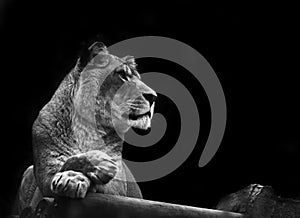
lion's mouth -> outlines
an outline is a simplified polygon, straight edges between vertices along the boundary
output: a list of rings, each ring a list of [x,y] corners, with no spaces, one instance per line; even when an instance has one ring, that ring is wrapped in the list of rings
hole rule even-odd
[[[129,120],[131,124],[131,127],[135,128],[142,129],[146,130],[150,128],[151,124],[151,113],[149,110],[148,112],[141,114],[130,114],[129,116]]]
[[[140,129],[147,130],[151,127],[151,120],[153,116],[154,108],[154,103],[147,112],[139,114],[133,113],[129,114],[129,120],[131,127]]]
[[[137,120],[143,118],[144,116],[148,116],[151,117],[151,113],[149,110],[148,112],[141,114],[129,114],[129,119],[132,120]]]

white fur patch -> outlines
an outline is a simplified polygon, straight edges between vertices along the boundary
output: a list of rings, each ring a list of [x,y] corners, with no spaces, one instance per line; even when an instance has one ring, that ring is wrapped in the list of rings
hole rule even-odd
[[[130,120],[130,125],[137,128],[144,129],[148,129],[151,125],[151,120],[149,116],[144,116],[136,120]]]

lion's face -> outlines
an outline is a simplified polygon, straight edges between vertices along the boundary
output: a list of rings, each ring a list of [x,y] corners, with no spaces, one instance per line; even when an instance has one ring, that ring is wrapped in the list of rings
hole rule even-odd
[[[96,125],[99,130],[111,129],[113,128],[120,134],[124,134],[131,127],[147,130],[151,125],[151,120],[153,116],[154,108],[154,102],[157,95],[155,91],[142,82],[139,74],[136,69],[136,65],[133,58],[128,56],[121,58],[108,54],[107,50],[100,52],[86,68],[81,74],[80,81],[80,86],[77,93],[77,106],[80,110],[82,115],[88,120]]]
[[[146,130],[151,127],[151,120],[153,116],[156,95],[155,91],[142,82],[138,73],[133,71],[130,67],[126,65],[122,65],[115,69],[112,75],[114,81],[116,81],[118,89],[111,100],[111,112],[113,120],[113,125],[118,128],[122,131],[127,131],[129,127],[133,127]]]

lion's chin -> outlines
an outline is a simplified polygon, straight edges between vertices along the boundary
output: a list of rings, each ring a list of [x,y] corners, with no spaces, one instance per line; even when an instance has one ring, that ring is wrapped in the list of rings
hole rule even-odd
[[[147,115],[141,117],[136,120],[129,120],[129,122],[130,126],[136,128],[146,130],[150,128],[151,126],[151,120],[149,116]]]

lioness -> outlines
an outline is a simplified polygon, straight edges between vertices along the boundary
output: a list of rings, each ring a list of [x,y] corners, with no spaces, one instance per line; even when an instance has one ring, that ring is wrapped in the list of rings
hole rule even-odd
[[[73,198],[84,198],[88,192],[95,192],[141,198],[142,194],[131,173],[122,160],[122,147],[124,135],[130,127],[145,129],[150,128],[156,94],[153,90],[142,82],[133,57],[129,56],[120,58],[110,54],[102,43],[96,42],[86,49],[78,60],[76,65],[64,79],[50,101],[43,107],[33,125],[32,133],[34,165],[29,167],[24,174],[19,191],[19,212],[30,205],[34,209],[43,196],[67,196]]]

